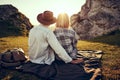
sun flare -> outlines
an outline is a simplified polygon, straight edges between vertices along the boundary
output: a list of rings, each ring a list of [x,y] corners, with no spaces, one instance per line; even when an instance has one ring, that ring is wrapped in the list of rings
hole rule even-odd
[[[74,14],[79,12],[81,8],[81,7],[85,2],[87,0],[63,0],[65,1],[61,0],[0,0],[0,4],[11,4],[17,8],[17,9],[28,17],[31,23],[35,25],[39,23],[38,22],[36,19],[36,16],[40,13],[44,12],[46,10],[51,10],[54,14],[55,17],[57,17],[59,13],[66,13],[70,16],[69,17]],[[30,5],[31,3],[32,5],[32,6]]]
[[[64,1],[58,0],[51,3],[55,5],[51,5],[50,10],[54,12],[55,17],[59,16],[57,15],[61,13],[66,13],[70,16],[73,14],[78,12],[79,11],[80,11],[81,6],[76,8],[74,8],[75,4],[71,3],[72,2],[65,0],[67,1]],[[78,4],[78,6],[79,6],[79,5]]]

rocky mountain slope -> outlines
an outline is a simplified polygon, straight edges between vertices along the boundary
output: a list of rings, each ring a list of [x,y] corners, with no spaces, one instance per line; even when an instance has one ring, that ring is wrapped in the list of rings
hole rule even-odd
[[[18,35],[21,34],[19,35],[23,35],[27,33],[32,27],[32,25],[29,20],[25,15],[18,11],[18,9],[11,5],[0,5],[0,36],[4,36],[5,34],[5,36],[9,35],[13,35],[13,34]]]
[[[90,39],[95,37],[105,35],[103,34],[108,34],[113,31],[118,30],[120,29],[120,0],[86,0],[86,3],[81,7],[81,11],[76,14],[72,15],[71,18],[71,25],[75,31],[76,31],[80,38],[81,39]]]

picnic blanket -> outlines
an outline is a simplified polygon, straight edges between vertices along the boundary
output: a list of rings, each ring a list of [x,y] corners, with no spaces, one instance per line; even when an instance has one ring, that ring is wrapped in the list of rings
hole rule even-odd
[[[93,68],[100,68],[101,66],[101,60],[103,53],[103,51],[99,50],[98,51],[88,50],[81,50],[83,51],[78,51],[77,57],[80,58],[78,57],[83,57],[84,59],[84,67]]]
[[[77,54],[78,59],[80,56],[80,58],[83,57],[84,58],[84,62],[83,67],[86,73],[93,73],[93,75],[90,80],[100,80],[95,78],[101,78],[102,73],[100,72],[102,72],[101,69],[101,60],[103,53],[103,51],[99,50],[93,51],[95,50],[80,50],[82,51],[78,51],[78,56]]]
[[[29,73],[34,74],[39,77],[43,79],[44,80],[90,80],[90,79],[92,75],[93,74],[89,74],[85,72],[82,66],[78,64],[78,65],[73,64],[69,63],[67,64],[61,61],[57,61],[53,62],[54,63],[50,65],[46,65],[36,64],[29,61],[30,62],[27,62],[24,66],[23,64],[22,69],[23,67],[22,72],[26,72]]]
[[[99,75],[95,75],[98,74],[100,71],[101,65],[100,60],[101,62],[102,53],[104,52],[100,51],[86,50],[80,50],[82,51],[78,51],[78,53],[77,57],[80,58],[84,58],[85,62],[84,60],[84,64],[75,64],[67,63],[67,64],[62,61],[56,60],[50,65],[44,64],[36,64],[29,61],[28,61],[25,63],[19,66],[15,67],[13,67],[13,68],[22,72],[25,73],[33,74],[39,77],[41,78],[39,79],[48,80],[100,80],[95,78]]]
[[[85,62],[84,60],[84,64],[78,64],[74,65],[76,64],[67,63],[67,64],[61,61],[56,60],[56,61],[51,64],[53,65],[48,65],[36,64],[29,61],[25,64],[22,67],[22,71],[25,72],[31,73],[36,75],[41,78],[45,80],[91,80],[89,79],[94,80],[98,80],[100,79],[96,79],[99,73],[100,76],[100,69],[101,65],[100,62],[102,55],[103,52],[101,51],[85,50],[80,50],[82,51],[78,51],[78,53],[77,57],[80,58],[84,58]]]

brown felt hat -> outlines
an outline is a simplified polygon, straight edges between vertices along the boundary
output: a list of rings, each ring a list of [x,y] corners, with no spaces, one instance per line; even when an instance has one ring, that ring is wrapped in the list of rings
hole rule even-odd
[[[45,25],[49,25],[55,23],[56,22],[56,18],[53,16],[53,12],[49,11],[45,11],[42,13],[38,14],[37,18],[38,22],[39,22]]]

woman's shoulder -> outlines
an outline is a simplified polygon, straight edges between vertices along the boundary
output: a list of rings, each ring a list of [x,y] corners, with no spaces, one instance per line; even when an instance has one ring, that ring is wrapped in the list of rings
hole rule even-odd
[[[74,32],[75,31],[71,28],[55,28],[55,31],[70,31]]]
[[[69,27],[69,29],[68,29],[70,33],[71,33],[75,34],[76,32],[72,29],[74,28]]]
[[[56,33],[70,33],[68,34],[72,33],[70,34],[75,34],[75,31],[69,28],[57,28],[53,31]]]
[[[75,32],[73,28],[71,27],[69,27],[69,30],[73,31],[74,32]]]

